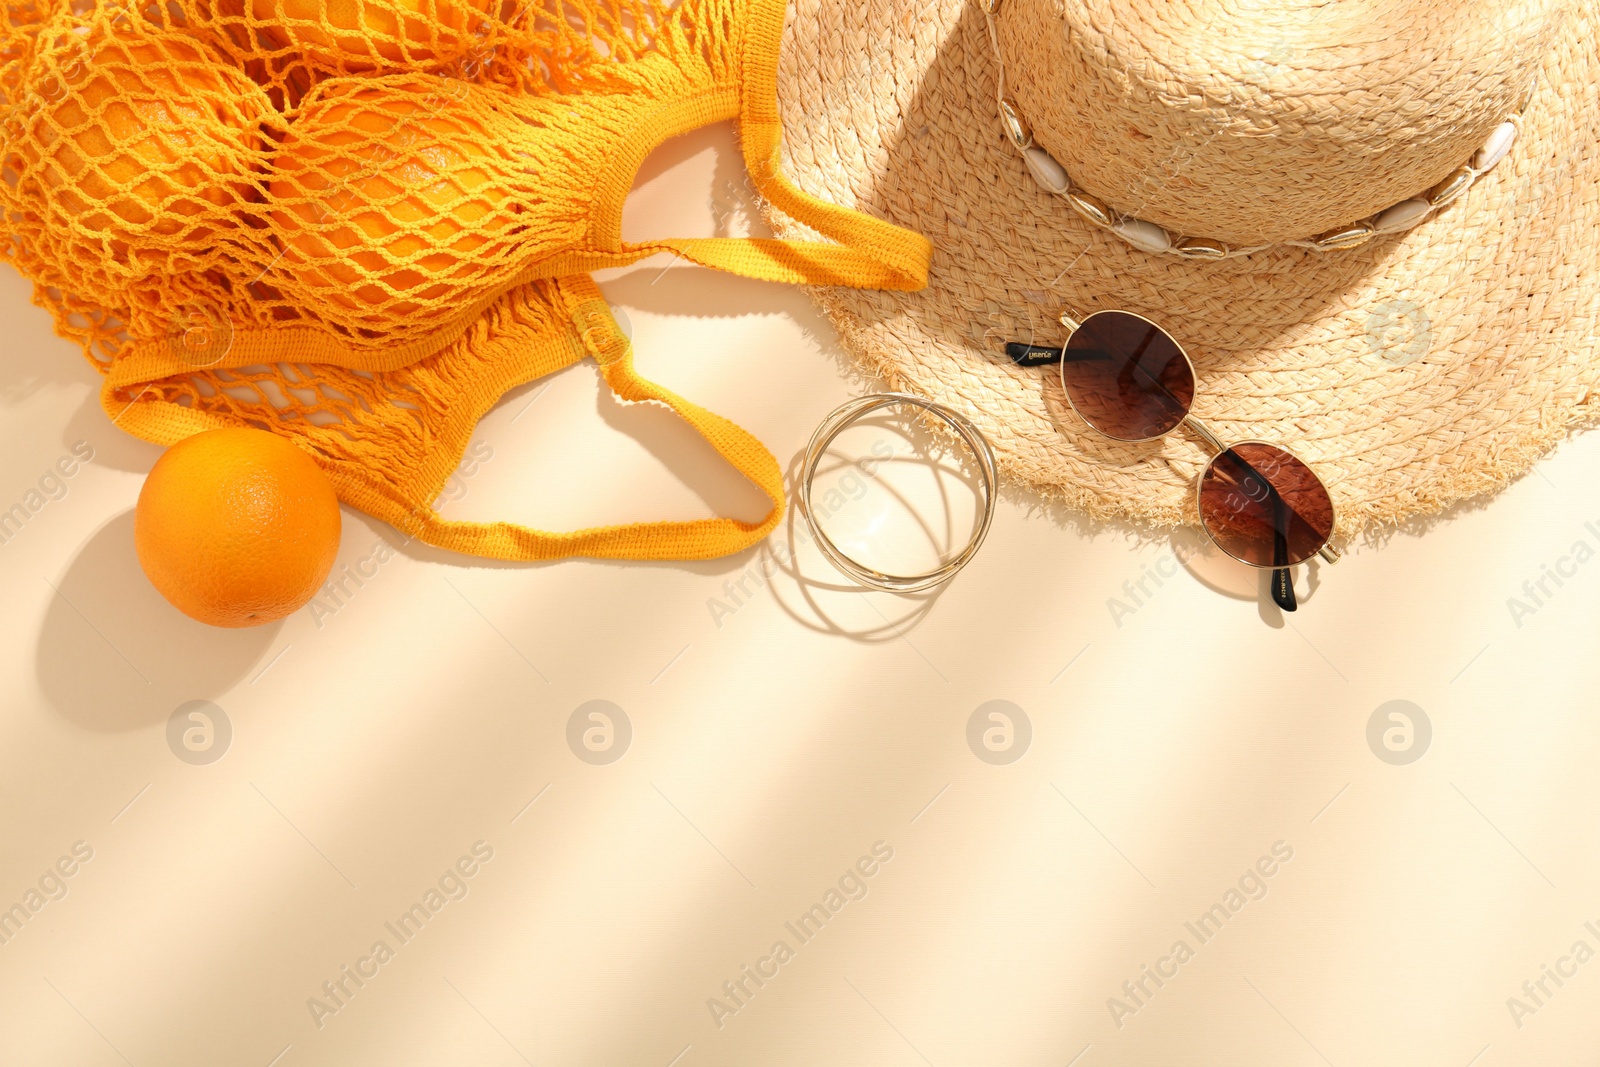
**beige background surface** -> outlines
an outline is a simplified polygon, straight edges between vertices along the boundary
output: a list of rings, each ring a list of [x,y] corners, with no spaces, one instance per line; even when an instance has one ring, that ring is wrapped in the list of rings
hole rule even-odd
[[[248,632],[211,631],[182,617],[149,588],[132,555],[132,506],[158,450],[115,430],[98,408],[96,376],[9,272],[0,275],[0,510],[23,498],[81,440],[94,454],[0,551],[7,610],[0,617],[0,904],[44,902],[0,948],[0,1064],[9,1065],[851,1065],[1592,1065],[1600,1039],[1600,965],[1574,944],[1600,951],[1600,727],[1596,723],[1600,438],[1576,439],[1497,500],[1352,552],[1287,619],[1214,561],[1175,567],[1170,544],[1073,525],[1010,496],[979,559],[939,596],[920,603],[844,590],[812,550],[767,581],[761,553],[706,563],[497,566],[432,551],[348,510],[340,562],[371,575],[340,606]],[[509,397],[479,428],[484,460],[461,482],[449,514],[562,526],[721,511],[756,514],[761,501],[667,413],[616,405],[584,364]],[[801,292],[656,261],[602,280],[632,328],[643,373],[752,429],[787,465],[824,414],[852,392],[828,329]],[[672,143],[650,162],[628,213],[633,233],[740,232],[752,215],[730,136],[718,129]],[[622,758],[593,765],[568,745],[568,719],[590,700],[612,701],[632,727]],[[1412,701],[1432,727],[1396,765],[1368,744],[1373,713],[1394,700]],[[232,729],[192,764],[169,745],[168,719],[193,700],[213,701]],[[989,701],[1009,701],[1013,762],[985,762],[968,742],[969,720]],[[719,1026],[707,1004],[782,939],[794,953]],[[787,928],[878,845],[851,899],[806,943]],[[465,856],[471,878],[444,878],[439,910],[405,942],[388,928]],[[1249,899],[1203,942],[1189,927],[1243,879]],[[1568,573],[1520,617],[1507,604],[1549,567]],[[307,1004],[348,967],[370,975],[320,1014]],[[1151,570],[1170,574],[1129,613],[1107,606]],[[1147,965],[1177,973],[1131,997],[1122,988]],[[363,964],[381,939],[393,958]]]

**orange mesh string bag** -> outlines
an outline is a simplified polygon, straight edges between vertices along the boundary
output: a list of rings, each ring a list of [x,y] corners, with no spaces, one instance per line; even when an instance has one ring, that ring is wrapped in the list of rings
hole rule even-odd
[[[522,7],[482,0],[168,0],[164,3],[11,3],[0,31],[0,178],[8,238],[1,253],[35,283],[36,298],[104,375],[102,404],[120,427],[163,445],[213,426],[252,425],[287,436],[323,466],[343,500],[433,545],[487,556],[530,561],[578,554],[624,558],[706,558],[745,549],[774,528],[783,506],[781,475],[772,454],[740,427],[636,375],[631,350],[588,272],[663,252],[750,277],[801,284],[918,289],[926,284],[930,246],[919,235],[804,195],[782,176],[775,85],[784,0],[688,0],[676,7],[622,0],[537,0]],[[508,390],[589,357],[621,399],[667,404],[773,501],[759,523],[723,518],[652,522],[557,533],[512,524],[447,522],[432,507],[481,417]],[[758,193],[820,239],[710,238],[623,242],[621,205],[645,156],[668,137],[723,120],[738,120],[743,155]]]

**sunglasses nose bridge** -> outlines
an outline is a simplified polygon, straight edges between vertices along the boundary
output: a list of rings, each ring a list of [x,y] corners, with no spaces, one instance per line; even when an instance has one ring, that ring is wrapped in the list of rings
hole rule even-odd
[[[1221,440],[1206,424],[1190,411],[1185,414],[1183,421],[1194,432],[1201,438],[1214,455],[1220,454],[1226,450],[1226,446]]]

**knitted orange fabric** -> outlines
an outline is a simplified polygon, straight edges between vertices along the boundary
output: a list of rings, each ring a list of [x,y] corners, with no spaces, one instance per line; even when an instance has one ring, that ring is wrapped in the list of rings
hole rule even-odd
[[[35,297],[105,375],[102,404],[120,427],[163,445],[217,425],[256,425],[285,435],[316,457],[345,501],[435,546],[517,561],[579,555],[633,558],[707,558],[747,548],[776,526],[783,503],[781,475],[772,454],[741,428],[643,379],[589,272],[666,251],[706,266],[789,283],[916,289],[926,284],[930,246],[921,236],[802,194],[780,172],[775,80],[785,0],[537,0],[517,9],[486,0],[113,0],[8,0],[0,38],[0,92],[4,97],[0,198],[9,236],[0,252],[35,282]],[[667,403],[774,502],[761,523],[715,518],[548,533],[506,523],[446,522],[432,508],[479,419],[507,390],[591,356],[620,398]],[[745,161],[759,194],[826,240],[678,239],[625,243],[619,234],[623,201],[645,156],[670,136],[737,118]]]

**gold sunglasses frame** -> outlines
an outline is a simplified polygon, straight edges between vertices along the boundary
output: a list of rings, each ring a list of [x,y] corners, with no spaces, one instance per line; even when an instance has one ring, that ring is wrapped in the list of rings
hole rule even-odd
[[[1338,524],[1337,504],[1326,483],[1310,464],[1290,450],[1273,442],[1251,439],[1225,444],[1193,411],[1192,398],[1182,418],[1160,434],[1139,438],[1124,438],[1108,433],[1096,425],[1076,407],[1066,383],[1066,352],[1072,336],[1097,315],[1116,313],[1138,319],[1158,331],[1172,343],[1184,360],[1197,391],[1199,379],[1192,360],[1183,345],[1159,324],[1141,314],[1121,309],[1102,309],[1084,317],[1081,321],[1069,314],[1062,314],[1058,321],[1069,333],[1062,343],[1058,373],[1069,407],[1090,428],[1108,439],[1130,443],[1160,440],[1186,424],[1213,453],[1197,477],[1194,490],[1197,509],[1201,517],[1201,525],[1211,543],[1231,558],[1259,570],[1277,570],[1286,568],[1254,563],[1233,553],[1215,537],[1205,523],[1203,510],[1199,510],[1204,479],[1220,456],[1238,445],[1259,444],[1283,452],[1306,468],[1318,482],[1329,501],[1335,530]],[[1332,531],[1313,554],[1330,564],[1336,564],[1343,554],[1331,544]]]

